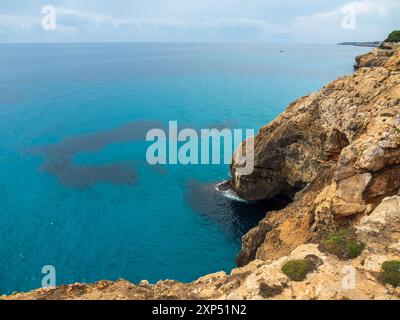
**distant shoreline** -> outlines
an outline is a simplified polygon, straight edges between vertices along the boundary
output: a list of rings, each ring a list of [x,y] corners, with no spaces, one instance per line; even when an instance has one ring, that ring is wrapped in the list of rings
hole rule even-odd
[[[380,41],[373,41],[371,42],[346,42],[338,43],[338,45],[358,46],[361,47],[378,47],[383,43]]]

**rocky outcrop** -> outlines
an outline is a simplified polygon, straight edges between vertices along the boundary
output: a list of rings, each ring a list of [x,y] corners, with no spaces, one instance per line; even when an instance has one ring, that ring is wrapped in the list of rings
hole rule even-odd
[[[354,66],[355,70],[365,67],[382,67],[395,52],[400,46],[398,43],[392,43],[384,42],[379,48],[375,48],[369,53],[357,56],[356,59],[356,63]]]
[[[272,122],[261,129],[255,138],[255,171],[249,176],[240,175],[236,162],[231,165],[232,177],[232,186],[240,197],[251,200],[259,200],[273,197],[281,193],[292,193],[297,192],[292,203],[282,210],[269,213],[260,223],[243,237],[242,249],[237,259],[238,267],[228,275],[223,272],[208,275],[188,284],[167,280],[153,284],[143,281],[137,285],[122,280],[115,282],[101,281],[95,284],[78,284],[38,290],[23,294],[15,294],[3,299],[357,299],[400,299],[400,290],[380,283],[379,274],[382,263],[388,260],[400,260],[400,48],[377,67],[361,68],[351,76],[343,77],[327,85],[318,92],[301,98],[289,106],[285,112]],[[344,260],[326,252],[321,252],[318,245],[327,232],[350,226],[355,230],[358,238],[366,244],[359,258]],[[289,260],[309,258],[319,262],[315,270],[309,273],[304,281],[291,281],[281,270],[282,265]],[[355,276],[349,282],[348,274]]]

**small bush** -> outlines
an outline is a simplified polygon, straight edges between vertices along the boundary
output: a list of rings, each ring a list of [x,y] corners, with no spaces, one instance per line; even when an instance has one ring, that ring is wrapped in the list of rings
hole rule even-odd
[[[292,260],[287,262],[283,265],[281,269],[284,274],[289,278],[294,281],[303,281],[308,273],[312,271],[313,269],[313,265],[311,261],[304,259],[300,259],[302,260]]]
[[[360,255],[364,248],[365,248],[365,244],[361,241],[357,240],[355,233],[353,229],[343,229],[335,233],[332,233],[325,237],[321,242],[319,248],[322,251],[327,252],[333,254],[342,259],[351,259],[355,258]]]
[[[387,261],[382,264],[382,270],[380,276],[381,281],[385,284],[389,284],[396,287],[400,286],[400,261],[392,260],[391,261]]]
[[[269,298],[277,295],[281,293],[282,291],[282,287],[276,286],[271,286],[266,283],[262,282],[259,286],[259,292],[261,296],[265,298]]]

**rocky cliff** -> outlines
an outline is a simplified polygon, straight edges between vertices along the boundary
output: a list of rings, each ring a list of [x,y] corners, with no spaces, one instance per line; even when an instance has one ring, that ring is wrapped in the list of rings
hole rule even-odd
[[[255,140],[255,170],[251,176],[241,176],[237,174],[235,163],[232,167],[233,186],[243,198],[254,200],[268,198],[291,189],[305,186],[296,196],[295,201],[285,209],[268,215],[257,228],[250,231],[243,239],[243,248],[238,258],[238,264],[243,265],[255,258],[266,259],[288,253],[299,244],[320,239],[323,234],[361,215],[369,215],[384,197],[395,195],[400,187],[400,78],[399,67],[400,49],[382,67],[370,68],[362,68],[350,76],[341,78],[325,86],[321,91],[302,98],[289,106],[286,111],[271,123],[261,129]]]
[[[354,64],[354,69],[358,69],[364,67],[380,67],[385,65],[385,64],[400,46],[400,44],[396,42],[383,42],[379,47],[374,49],[369,53],[357,56],[355,66]]]
[[[239,266],[228,275],[223,272],[208,275],[188,284],[167,280],[152,285],[145,281],[135,285],[123,280],[115,282],[103,281],[93,284],[76,284],[11,295],[3,299],[238,299],[400,299],[400,271],[393,269],[400,257],[400,48],[384,61],[374,62],[378,67],[360,67],[353,75],[341,78],[327,85],[318,92],[301,98],[288,106],[287,110],[272,122],[261,129],[255,138],[255,171],[249,176],[239,175],[235,161],[231,166],[232,186],[241,197],[251,200],[259,200],[273,197],[281,193],[296,194],[292,203],[282,210],[270,213],[243,237],[242,249],[237,260]]]

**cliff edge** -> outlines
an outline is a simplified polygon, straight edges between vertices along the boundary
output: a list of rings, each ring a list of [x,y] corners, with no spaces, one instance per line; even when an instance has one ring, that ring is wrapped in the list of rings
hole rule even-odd
[[[356,58],[356,62],[354,66],[355,70],[359,69],[363,67],[380,67],[385,65],[390,58],[400,46],[400,42],[392,42],[384,41],[379,47],[375,48],[369,53],[357,56]]]

